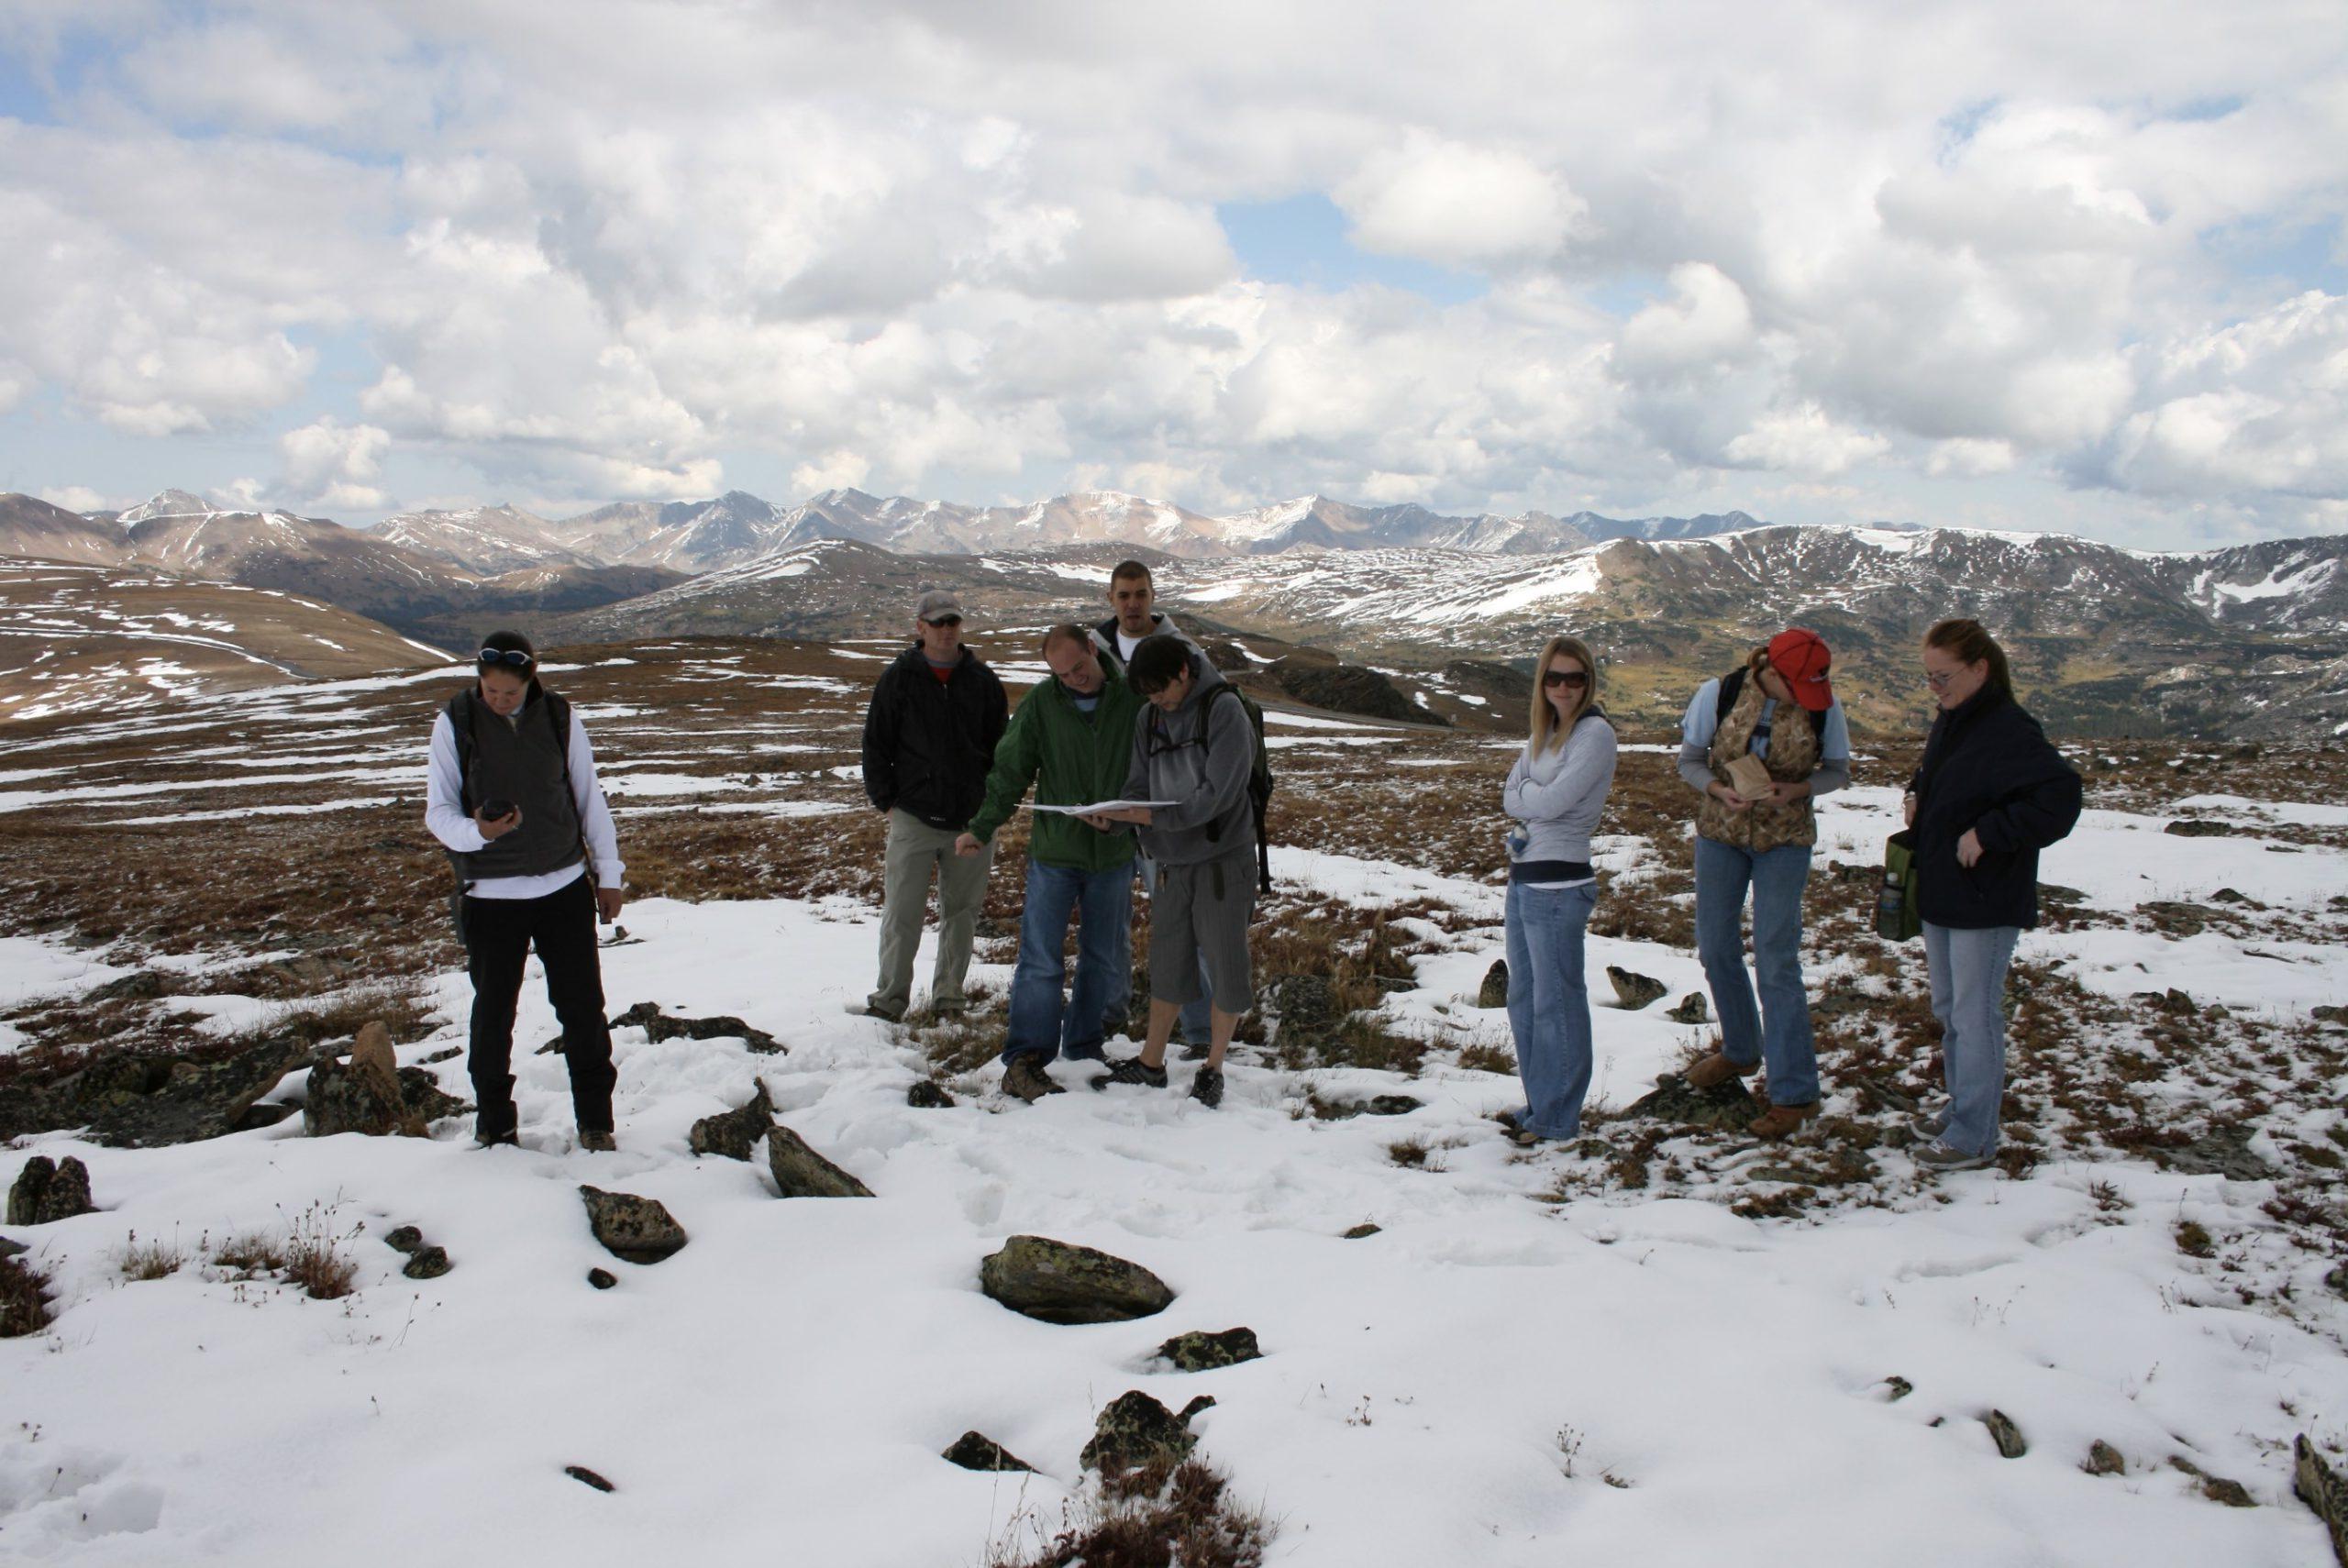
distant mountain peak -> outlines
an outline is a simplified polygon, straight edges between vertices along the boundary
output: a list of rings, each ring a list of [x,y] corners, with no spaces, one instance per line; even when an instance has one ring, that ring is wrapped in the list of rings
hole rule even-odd
[[[211,515],[224,509],[189,491],[172,487],[122,513],[119,520],[125,526],[160,517],[189,515]]]

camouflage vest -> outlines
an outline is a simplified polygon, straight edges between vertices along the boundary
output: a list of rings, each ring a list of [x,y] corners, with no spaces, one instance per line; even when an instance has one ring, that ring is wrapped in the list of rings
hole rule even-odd
[[[1788,845],[1815,845],[1816,827],[1812,801],[1807,796],[1785,805],[1758,804],[1735,813],[1708,792],[1699,805],[1695,824],[1700,836],[1757,854]],[[1789,783],[1807,780],[1820,762],[1820,740],[1797,703],[1778,702],[1772,724],[1767,752],[1761,759],[1772,779]],[[1747,678],[1730,713],[1721,721],[1707,756],[1716,780],[1726,784],[1725,763],[1747,753],[1767,697],[1757,679]]]

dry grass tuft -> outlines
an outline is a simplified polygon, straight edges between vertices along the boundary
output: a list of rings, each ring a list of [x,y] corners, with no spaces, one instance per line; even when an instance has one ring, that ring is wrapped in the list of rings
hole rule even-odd
[[[1461,1068],[1512,1077],[1518,1070],[1518,1064],[1512,1050],[1494,1044],[1479,1042],[1462,1047],[1457,1055],[1457,1064]]]
[[[987,1568],[1261,1568],[1273,1530],[1261,1513],[1232,1499],[1225,1476],[1194,1457],[1176,1463],[1144,1467],[1121,1479],[1108,1493],[1090,1496],[1065,1517],[1057,1536],[1026,1551],[1006,1544],[990,1554]]]
[[[132,1280],[150,1281],[165,1277],[177,1272],[185,1263],[186,1255],[175,1240],[169,1242],[154,1239],[142,1242],[134,1231],[129,1233],[120,1264],[122,1275]]]
[[[211,1252],[210,1262],[237,1277],[252,1278],[282,1271],[286,1265],[286,1249],[282,1242],[260,1232],[248,1232],[226,1240]]]
[[[288,1281],[301,1287],[312,1299],[338,1299],[352,1293],[357,1266],[355,1260],[341,1249],[363,1231],[363,1222],[338,1234],[334,1228],[334,1208],[316,1202],[292,1223],[290,1242],[285,1250],[283,1271]]]

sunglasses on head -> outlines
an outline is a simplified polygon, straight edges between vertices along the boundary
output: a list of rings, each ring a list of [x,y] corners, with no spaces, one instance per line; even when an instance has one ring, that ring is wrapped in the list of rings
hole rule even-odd
[[[478,651],[477,661],[481,667],[507,666],[522,669],[529,669],[535,663],[534,654],[516,649],[494,649],[483,647]]]
[[[958,614],[948,614],[926,620],[925,624],[936,627],[958,627],[962,623],[962,618]]]
[[[1562,686],[1575,688],[1587,687],[1589,678],[1586,671],[1576,670],[1568,671],[1553,669],[1544,672],[1543,680],[1545,686]]]

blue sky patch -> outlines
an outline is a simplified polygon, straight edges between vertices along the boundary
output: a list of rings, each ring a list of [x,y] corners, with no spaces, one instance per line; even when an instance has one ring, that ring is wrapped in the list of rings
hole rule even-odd
[[[1331,293],[1361,283],[1372,283],[1416,293],[1438,304],[1456,304],[1481,297],[1489,290],[1485,280],[1477,275],[1412,259],[1382,256],[1356,248],[1349,237],[1346,216],[1324,193],[1310,193],[1275,202],[1222,204],[1216,215],[1248,277]]]

